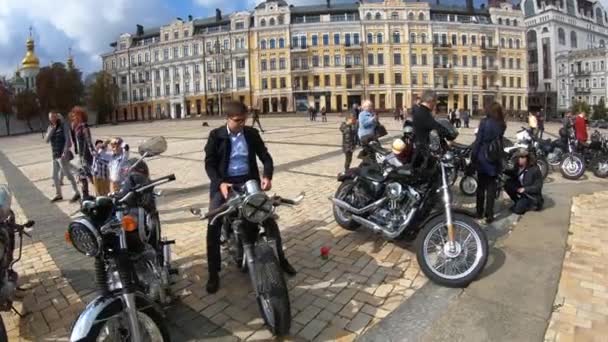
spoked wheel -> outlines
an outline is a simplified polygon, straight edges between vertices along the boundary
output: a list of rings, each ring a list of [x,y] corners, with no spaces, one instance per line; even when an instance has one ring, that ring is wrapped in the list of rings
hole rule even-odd
[[[608,176],[608,158],[605,159],[597,162],[594,167],[593,170],[594,175],[599,178],[607,178]]]
[[[576,180],[582,177],[584,173],[586,168],[585,163],[583,159],[580,155],[576,154],[570,154],[565,157],[560,166],[561,172],[563,177],[570,180]]]
[[[256,256],[255,267],[255,285],[257,288],[257,301],[260,312],[265,323],[271,332],[276,336],[281,336],[288,335],[291,327],[291,316],[289,296],[287,286],[281,269],[278,263],[273,250],[267,243],[261,243],[256,246],[255,252]]]
[[[359,224],[352,220],[352,216],[343,209],[334,204],[333,205],[333,214],[336,221],[342,228],[353,231],[359,228]],[[336,191],[335,198],[339,199],[348,203],[352,205],[356,202],[356,195],[354,189],[355,183],[351,180],[347,180],[342,183]]]
[[[99,325],[99,329],[93,341],[99,342],[132,341],[129,326],[129,322],[125,311],[105,321],[104,325]],[[146,313],[139,311],[138,314],[138,318],[140,325],[140,330],[142,334],[142,340],[152,342],[169,342],[170,340],[169,333],[160,317],[151,317]]]
[[[537,159],[537,164],[541,172],[543,179],[544,179],[548,176],[550,167],[548,162],[545,157],[541,157]]]
[[[479,275],[487,262],[488,254],[488,243],[486,235],[476,222],[470,217],[459,214],[453,214],[453,222],[455,239],[453,243],[449,242],[445,215],[441,215],[430,221],[422,231],[417,242],[417,260],[423,273],[430,279],[437,284],[449,287],[465,287]]]
[[[465,175],[463,178],[462,176],[459,186],[462,193],[467,196],[474,196],[476,193],[478,187],[478,183],[477,179],[473,176]]]

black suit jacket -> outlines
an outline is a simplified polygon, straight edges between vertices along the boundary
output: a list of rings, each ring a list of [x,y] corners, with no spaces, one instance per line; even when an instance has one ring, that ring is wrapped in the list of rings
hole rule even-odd
[[[231,147],[231,141],[229,137],[226,125],[224,125],[211,131],[205,147],[205,169],[211,183],[210,188],[211,191],[217,191],[220,185],[227,177],[227,173],[230,159]],[[263,165],[263,176],[267,178],[272,179],[274,167],[273,166],[273,161],[258,131],[251,127],[246,126],[242,129],[248,146],[248,153],[250,176],[253,179],[260,181],[260,177],[257,163],[256,156],[260,159]]]
[[[519,181],[519,177],[520,173],[518,168],[508,170],[504,172],[525,189],[525,193],[531,196],[536,200],[542,200],[543,177],[539,167],[536,165],[532,165],[527,168],[523,170],[524,175],[521,184]]]

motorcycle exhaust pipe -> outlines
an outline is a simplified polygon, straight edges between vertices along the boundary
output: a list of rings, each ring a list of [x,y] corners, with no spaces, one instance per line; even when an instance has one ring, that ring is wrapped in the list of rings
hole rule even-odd
[[[358,209],[352,206],[346,202],[336,198],[329,198],[333,203],[340,208],[349,212],[355,215],[362,215],[372,210],[377,208],[382,205],[387,201],[387,198],[385,197],[369,205],[364,207],[365,208]]]
[[[167,269],[169,269],[171,264],[171,244],[167,243],[164,243],[162,246],[162,251],[163,255],[164,265]]]
[[[379,234],[384,232],[385,228],[375,223],[364,218],[359,216],[353,215],[352,220],[365,227],[366,228],[370,229],[375,233]]]

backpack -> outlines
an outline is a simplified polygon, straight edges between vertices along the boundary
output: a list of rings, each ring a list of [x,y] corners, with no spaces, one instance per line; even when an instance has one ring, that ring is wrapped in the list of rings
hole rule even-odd
[[[503,151],[503,140],[501,136],[499,136],[491,141],[485,145],[483,151],[485,159],[489,162],[494,163],[498,162],[501,159]],[[488,123],[484,120],[483,122],[484,126]]]

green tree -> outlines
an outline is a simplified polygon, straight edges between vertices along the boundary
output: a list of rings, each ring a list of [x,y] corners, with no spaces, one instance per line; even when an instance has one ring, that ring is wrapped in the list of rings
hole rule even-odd
[[[607,112],[605,103],[603,98],[600,98],[600,100],[597,105],[593,106],[593,113],[592,118],[595,120],[605,119],[607,116]]]
[[[589,104],[583,101],[575,101],[572,107],[572,111],[576,114],[583,112],[587,114],[588,116],[591,112],[591,108]]]
[[[91,84],[88,90],[88,104],[93,110],[97,111],[97,124],[104,123],[111,121],[111,115],[117,107],[119,88],[113,81],[112,76],[103,70],[96,75],[95,82]]]
[[[10,135],[10,117],[13,113],[13,97],[11,92],[7,85],[4,82],[0,81],[0,115],[2,115],[4,119],[7,133],[7,135]]]
[[[42,67],[37,77],[37,95],[38,95],[42,112],[47,112],[52,109],[56,109],[63,113],[67,113],[76,105],[81,105],[83,100],[84,88],[81,72],[77,69],[73,69],[67,70],[63,63],[55,63],[49,67]]]
[[[27,125],[31,132],[35,131],[34,130],[31,124],[31,119],[39,117],[41,111],[38,99],[35,93],[30,90],[25,90],[15,96],[15,104],[17,117],[19,120],[26,121]]]

